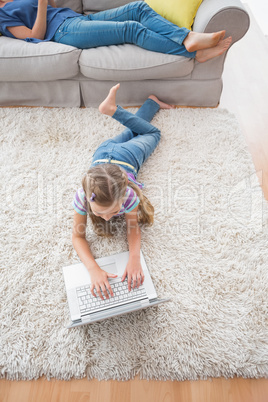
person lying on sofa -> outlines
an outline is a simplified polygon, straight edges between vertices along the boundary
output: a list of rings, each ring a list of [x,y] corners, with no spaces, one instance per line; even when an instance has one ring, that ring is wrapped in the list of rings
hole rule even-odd
[[[0,0],[0,32],[5,36],[25,40],[29,42],[53,41],[83,49],[87,49],[102,46],[118,45],[127,43],[134,44],[148,50],[157,52],[184,56],[190,58],[194,58],[200,63],[223,54],[230,46],[232,37],[224,38],[225,34],[224,30],[212,33],[197,33],[185,28],[181,28],[165,19],[158,14],[143,1],[136,1],[117,8],[88,15],[79,14],[68,8],[57,8],[54,0]]]

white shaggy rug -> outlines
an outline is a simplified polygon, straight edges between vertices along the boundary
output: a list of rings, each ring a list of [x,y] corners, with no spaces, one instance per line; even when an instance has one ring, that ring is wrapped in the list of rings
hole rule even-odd
[[[155,225],[142,231],[142,248],[158,293],[160,297],[171,297],[172,301],[164,305],[86,326],[68,330],[65,326],[69,320],[68,309],[61,267],[79,261],[71,242],[72,220],[73,213],[71,204],[74,193],[80,185],[82,175],[89,166],[93,152],[101,142],[119,132],[123,128],[111,118],[100,115],[96,109],[69,109],[17,108],[0,110],[1,160],[1,207],[0,338],[0,376],[10,379],[33,379],[43,375],[59,379],[82,378],[86,375],[90,378],[127,380],[138,374],[141,378],[152,379],[190,380],[224,376],[262,377],[268,375],[268,329],[267,318],[268,252],[267,243],[268,221],[267,205],[255,176],[252,161],[234,116],[224,110],[182,109],[159,112],[153,122],[162,130],[162,138],[158,148],[143,167],[138,177],[146,186],[144,191],[155,207]],[[112,240],[95,237],[90,226],[87,233],[95,258],[128,249],[125,228]]]

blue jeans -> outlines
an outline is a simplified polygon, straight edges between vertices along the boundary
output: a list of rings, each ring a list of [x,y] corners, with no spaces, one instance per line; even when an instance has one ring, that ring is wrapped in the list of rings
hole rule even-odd
[[[197,52],[188,52],[183,44],[184,40],[190,31],[185,28],[180,28],[176,25],[168,21],[152,10],[144,1],[133,2],[121,7],[88,15],[83,15],[66,19],[60,26],[52,39],[53,41],[85,49],[102,46],[117,45],[127,43],[135,44],[145,49],[157,52],[170,54],[181,55],[190,58],[194,58]]]
[[[106,159],[109,161],[114,160],[125,162],[133,166],[134,169],[128,166],[117,164],[124,168],[127,172],[132,173],[136,177],[141,166],[152,153],[160,141],[160,131],[150,123],[151,120],[159,109],[159,104],[148,98],[135,115],[117,105],[116,111],[112,117],[119,122],[127,127],[123,132],[112,139],[106,140],[98,147],[93,156],[91,167],[104,162],[94,162],[96,161]]]

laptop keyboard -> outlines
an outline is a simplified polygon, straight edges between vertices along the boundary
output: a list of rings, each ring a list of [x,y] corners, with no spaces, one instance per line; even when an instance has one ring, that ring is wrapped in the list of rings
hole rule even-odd
[[[102,310],[119,305],[127,304],[127,303],[143,299],[147,297],[145,289],[143,285],[138,288],[132,289],[129,292],[127,281],[121,282],[121,278],[118,278],[118,281],[116,280],[111,283],[110,284],[114,294],[112,298],[108,291],[109,298],[102,300],[96,292],[97,296],[98,297],[94,297],[91,293],[89,285],[77,288],[76,290],[80,308],[81,315],[87,314]]]

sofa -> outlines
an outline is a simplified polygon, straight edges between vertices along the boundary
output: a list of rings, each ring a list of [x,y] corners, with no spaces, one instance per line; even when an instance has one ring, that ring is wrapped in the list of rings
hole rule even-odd
[[[11,106],[78,107],[95,107],[103,100],[111,86],[120,81],[121,85],[117,100],[122,106],[133,106],[140,105],[148,95],[154,94],[166,102],[178,105],[202,107],[216,107],[219,103],[222,90],[222,75],[225,58],[228,52],[223,55],[200,64],[194,59],[148,51],[131,44],[103,47],[81,50],[74,47],[52,42],[31,43],[24,41],[0,36],[0,106]],[[239,0],[203,0],[196,14],[192,29],[198,32],[211,32],[225,29],[227,36],[231,35],[233,39],[232,45],[243,37],[249,28],[249,15]],[[85,14],[119,6],[130,2],[125,0],[56,0],[57,6],[71,8],[77,12]]]

